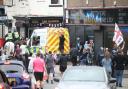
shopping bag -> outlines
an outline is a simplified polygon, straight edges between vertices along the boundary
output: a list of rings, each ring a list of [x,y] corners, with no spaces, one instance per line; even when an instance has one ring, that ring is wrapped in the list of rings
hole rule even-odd
[[[43,78],[43,80],[47,80],[48,78],[48,76],[46,68],[45,67]]]

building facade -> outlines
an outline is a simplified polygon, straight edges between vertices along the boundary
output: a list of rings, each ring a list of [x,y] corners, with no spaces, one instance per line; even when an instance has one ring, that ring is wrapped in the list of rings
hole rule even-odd
[[[16,20],[16,25],[17,29],[20,29],[24,27],[25,29],[25,37],[30,37],[31,33],[32,33],[33,29],[38,28],[46,27],[51,26],[55,27],[58,26],[62,26],[63,22],[63,0],[27,0],[29,11],[28,9],[28,14],[26,15],[15,15],[14,17]]]
[[[2,32],[1,36],[5,37],[4,36],[9,30],[13,31],[15,28],[19,32],[21,37],[30,37],[31,33],[33,30],[33,29],[42,27],[51,26],[55,27],[58,26],[62,26],[63,24],[63,6],[63,0],[0,0],[0,13],[2,13],[3,8],[4,10],[4,15],[1,15],[0,17],[0,21],[2,18],[2,23],[0,28],[4,30],[0,30]],[[6,23],[4,22],[3,24],[3,18],[6,22]]]
[[[5,0],[0,0],[0,38],[1,38],[5,35],[3,35],[5,32],[5,30],[4,30],[7,26],[7,15],[5,10],[4,1]]]
[[[128,30],[128,0],[67,0],[67,6],[65,9],[65,22],[66,26],[70,29],[71,37],[73,37],[69,40],[71,40],[71,43],[76,43],[76,38],[79,36],[83,44],[84,44],[85,41],[94,40],[95,46],[95,53],[97,54],[99,49],[101,46],[104,47],[112,48],[113,44],[112,39],[113,39],[115,24],[116,23],[118,24],[123,34],[126,44],[128,44],[128,36],[127,38]],[[125,49],[128,49],[128,48],[125,44]],[[72,45],[75,46],[75,44]]]
[[[2,21],[2,27],[1,25],[2,30],[0,30],[1,32],[1,37],[4,37],[8,31],[14,31],[15,28],[16,30],[16,24],[15,26],[16,20],[14,17],[15,16],[24,16],[28,15],[28,9],[29,11],[28,4],[27,0],[0,0],[0,9],[3,9],[4,11],[4,15],[0,15],[0,21]],[[21,34],[23,34],[23,30],[25,29],[21,30],[19,30],[17,31]],[[0,10],[1,12],[3,11],[1,10]]]

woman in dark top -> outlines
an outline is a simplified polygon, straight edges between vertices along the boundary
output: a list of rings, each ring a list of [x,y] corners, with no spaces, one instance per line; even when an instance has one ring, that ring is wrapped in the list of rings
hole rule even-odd
[[[60,66],[60,68],[59,68],[61,73],[63,74],[63,73],[67,68],[67,59],[68,59],[66,55],[65,54],[61,54],[59,62]]]

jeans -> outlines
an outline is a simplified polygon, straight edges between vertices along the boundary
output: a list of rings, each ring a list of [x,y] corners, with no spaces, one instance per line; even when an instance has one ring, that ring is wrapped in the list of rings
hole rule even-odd
[[[101,66],[102,66],[102,60],[104,57],[105,56],[100,56],[99,54],[98,59],[98,65]]]
[[[115,74],[117,83],[117,86],[122,86],[122,82],[123,74],[123,70],[115,70]]]

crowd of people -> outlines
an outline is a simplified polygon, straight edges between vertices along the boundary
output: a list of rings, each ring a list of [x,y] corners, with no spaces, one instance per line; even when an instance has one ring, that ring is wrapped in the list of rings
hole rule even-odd
[[[33,73],[35,78],[36,82],[35,82],[37,89],[41,88],[42,89],[43,89],[44,83],[43,84],[44,79],[44,75],[48,75],[49,76],[45,79],[48,84],[49,82],[52,84],[54,83],[53,78],[55,75],[55,65],[58,64],[59,64],[59,69],[62,75],[65,70],[66,70],[67,66],[68,63],[66,62],[70,61],[72,62],[72,66],[87,65],[96,65],[105,67],[107,73],[109,77],[115,77],[117,80],[117,86],[122,87],[122,83],[123,73],[124,68],[127,64],[127,57],[125,57],[123,51],[124,45],[124,43],[122,47],[117,47],[117,45],[114,45],[113,49],[111,50],[108,48],[106,48],[100,47],[100,50],[97,57],[95,56],[94,55],[94,45],[93,40],[87,41],[82,45],[80,42],[80,40],[78,37],[76,47],[70,49],[70,55],[65,55],[61,49],[61,54],[57,55],[55,51],[53,52],[50,51],[43,54],[40,49],[36,54],[30,52],[29,47],[28,49],[27,43],[28,39],[22,38],[23,39],[16,38],[18,39],[13,40],[14,38],[8,39],[9,37],[7,36],[6,42],[3,48],[1,48],[0,53],[0,60],[4,60],[8,59],[15,60],[23,61],[23,63],[28,71],[29,72]],[[94,62],[95,58],[97,62],[96,63]],[[18,35],[15,37],[19,37]],[[35,85],[33,86],[34,88],[35,86]]]
[[[122,84],[123,74],[124,70],[128,63],[127,55],[126,54],[125,55],[123,51],[125,43],[123,43],[121,48],[119,45],[118,47],[115,43],[114,46],[111,50],[109,48],[105,48],[101,47],[97,58],[97,65],[105,67],[107,73],[110,79],[111,76],[112,77],[116,78],[116,84],[118,87],[122,87],[123,86]]]
[[[56,53],[52,53],[51,51],[47,52],[49,53],[43,54],[39,51],[36,55],[35,57],[28,58],[31,59],[29,63],[28,69],[33,73],[34,71],[34,77],[35,75],[36,82],[33,80],[33,83],[36,83],[37,86],[36,85],[37,89],[39,89],[41,86],[41,89],[43,89],[44,84],[43,82],[45,79],[47,83],[51,83],[52,84],[54,83],[53,79],[55,75],[55,65],[59,63],[60,66],[59,69],[62,75],[63,73],[66,69],[67,67],[68,57],[64,54],[63,53],[58,56]],[[33,89],[36,89],[34,88],[35,86],[33,85]],[[47,75],[47,78],[44,77]]]
[[[99,50],[99,52],[97,52],[97,55],[93,55],[95,54],[94,51],[94,44],[92,40],[90,41],[85,41],[85,43],[83,44],[80,43],[80,39],[78,37],[77,39],[77,43],[76,47],[72,48],[70,54],[70,59],[71,61],[73,66],[80,65],[94,65],[101,66],[105,67],[107,74],[109,78],[113,77],[116,78],[116,84],[118,87],[122,87],[123,86],[122,84],[123,74],[124,70],[128,63],[128,58],[127,54],[124,54],[124,50],[125,42],[121,43],[123,44],[119,46],[118,47],[115,43],[112,49],[104,47],[100,47]]]

